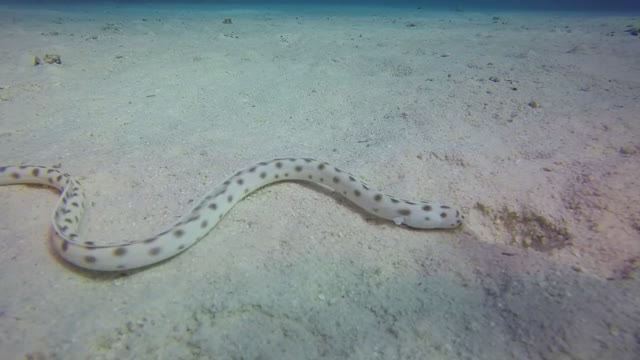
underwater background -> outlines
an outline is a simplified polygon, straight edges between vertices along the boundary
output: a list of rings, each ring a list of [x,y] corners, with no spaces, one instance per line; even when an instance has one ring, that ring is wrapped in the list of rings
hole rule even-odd
[[[32,1],[0,1],[0,186],[0,222],[0,359],[599,359],[638,360],[640,351],[640,1],[596,1]],[[69,243],[56,236],[67,223],[79,224],[78,257],[69,256]],[[419,221],[449,225],[452,217],[463,216],[462,225],[425,230],[406,227],[408,215],[423,214]],[[55,188],[20,185],[36,177],[45,185],[64,182],[66,175],[78,180],[63,199]],[[130,267],[146,264],[141,269],[95,272],[85,268],[124,258]],[[64,217],[77,198],[80,192],[86,196],[84,216]],[[304,179],[259,188],[260,180],[287,180],[299,173]],[[153,257],[168,249],[185,251],[162,262]],[[130,242],[152,246],[133,259]],[[193,227],[208,231],[195,237]]]
[[[436,7],[451,8],[459,10],[465,9],[524,10],[528,9],[543,10],[616,10],[623,11],[640,9],[639,1],[627,0],[591,0],[581,1],[563,0],[559,1],[551,0],[527,1],[483,0],[458,1],[434,0],[415,1],[407,0],[371,0],[367,1],[347,0],[302,1],[288,0],[263,1],[253,0],[190,0],[182,1],[160,0],[126,0],[102,1],[60,0],[56,1],[40,0],[4,1],[0,3],[31,4],[45,5],[50,4],[82,4],[86,5],[97,4],[146,4],[151,5],[155,3],[171,4],[218,5],[227,5],[227,6],[252,4],[257,5],[294,5],[299,6],[312,5],[316,6],[321,5],[381,6],[400,7]]]

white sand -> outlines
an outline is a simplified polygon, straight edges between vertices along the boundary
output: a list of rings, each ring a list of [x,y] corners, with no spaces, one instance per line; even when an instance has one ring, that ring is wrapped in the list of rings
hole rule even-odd
[[[91,205],[85,219],[85,236],[98,243],[145,238],[170,224],[211,186],[251,163],[280,156],[309,156],[329,162],[364,178],[384,191],[404,198],[437,199],[462,207],[467,221],[456,231],[413,231],[374,219],[326,191],[298,184],[281,184],[258,191],[243,201],[202,241],[182,255],[151,268],[128,274],[98,275],[79,271],[56,258],[47,244],[48,223],[57,196],[52,191],[24,186],[0,187],[0,350],[3,358],[88,359],[632,359],[640,353],[640,39],[623,31],[638,18],[561,13],[504,13],[361,9],[298,9],[148,8],[111,7],[49,10],[5,7],[0,9],[0,164],[55,165],[84,180]],[[32,55],[60,54],[62,65],[30,66]]]

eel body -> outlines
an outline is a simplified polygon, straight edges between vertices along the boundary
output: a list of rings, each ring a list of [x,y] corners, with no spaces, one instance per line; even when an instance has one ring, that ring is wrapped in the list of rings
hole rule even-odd
[[[58,169],[40,166],[0,166],[0,185],[25,184],[38,184],[53,187],[60,191],[60,196],[52,216],[52,237],[53,247],[63,259],[79,267],[100,271],[119,271],[148,266],[172,257],[184,251],[208,234],[232,207],[251,192],[275,182],[289,180],[308,181],[329,187],[372,215],[393,221],[397,224],[419,229],[454,228],[461,224],[463,217],[457,209],[434,202],[400,200],[396,197],[384,194],[372,188],[349,173],[323,162],[308,158],[279,158],[258,163],[239,171],[204,195],[180,220],[155,236],[135,241],[128,240],[106,245],[101,245],[80,239],[78,233],[85,206],[85,193],[79,181],[70,175]]]

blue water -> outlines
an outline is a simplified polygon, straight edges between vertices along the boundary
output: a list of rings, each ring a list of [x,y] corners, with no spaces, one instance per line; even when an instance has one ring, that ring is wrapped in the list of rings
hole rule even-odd
[[[500,0],[483,0],[461,1],[431,0],[329,0],[318,1],[274,0],[263,1],[253,0],[193,0],[187,1],[165,0],[125,0],[105,1],[63,0],[52,1],[44,0],[14,0],[12,1],[0,1],[0,4],[27,4],[42,5],[81,4],[87,5],[98,4],[145,4],[151,6],[155,3],[182,5],[191,4],[222,5],[228,6],[253,4],[260,5],[274,5],[278,4],[302,6],[309,5],[344,5],[405,7],[428,8],[447,8],[458,11],[487,9],[498,10],[545,10],[600,11],[640,11],[640,0],[540,0],[536,1]]]

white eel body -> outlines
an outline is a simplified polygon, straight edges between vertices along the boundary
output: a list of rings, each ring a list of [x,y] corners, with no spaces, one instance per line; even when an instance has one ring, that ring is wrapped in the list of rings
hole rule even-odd
[[[439,228],[453,228],[461,225],[463,217],[458,210],[434,202],[408,201],[384,194],[370,187],[350,174],[323,162],[308,158],[281,158],[259,163],[239,171],[209,192],[188,212],[176,223],[153,237],[137,241],[123,241],[115,244],[101,245],[79,239],[78,233],[85,205],[85,193],[77,179],[57,169],[39,166],[0,166],[0,185],[23,184],[38,184],[57,188],[61,193],[52,218],[52,237],[53,247],[66,261],[83,268],[100,271],[119,271],[148,266],[179,254],[197,242],[210,232],[229,210],[243,198],[255,190],[275,182],[289,180],[309,181],[329,187],[372,215],[414,228],[426,229]]]

